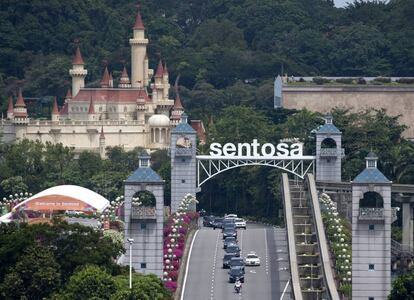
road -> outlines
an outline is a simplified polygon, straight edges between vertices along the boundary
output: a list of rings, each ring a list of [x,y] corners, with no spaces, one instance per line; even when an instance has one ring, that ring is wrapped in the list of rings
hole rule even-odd
[[[222,246],[222,237],[221,230],[214,230],[211,228],[201,228],[197,234],[193,246],[185,286],[184,294],[182,300],[218,300],[233,299],[256,300],[264,300],[279,299],[284,286],[289,277],[286,247],[286,240],[285,231],[273,227],[254,224],[248,224],[247,230],[238,230],[238,236],[239,246],[241,247],[243,258],[249,251],[255,251],[261,259],[261,266],[257,267],[246,267],[245,281],[240,295],[234,292],[233,284],[229,283],[227,274],[228,269],[222,269],[222,260],[224,253]],[[284,298],[289,300],[289,296]]]

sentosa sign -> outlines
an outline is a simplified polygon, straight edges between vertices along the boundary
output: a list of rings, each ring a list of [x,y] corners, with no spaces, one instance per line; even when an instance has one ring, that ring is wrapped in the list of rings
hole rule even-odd
[[[258,143],[257,139],[253,139],[252,143],[239,143],[236,145],[232,143],[227,143],[223,145],[219,143],[212,143],[210,146],[210,156],[215,157],[241,157],[264,158],[275,158],[273,157],[286,158],[303,157],[303,143],[293,143],[289,144],[284,142],[274,145],[270,143],[266,143],[262,145]]]

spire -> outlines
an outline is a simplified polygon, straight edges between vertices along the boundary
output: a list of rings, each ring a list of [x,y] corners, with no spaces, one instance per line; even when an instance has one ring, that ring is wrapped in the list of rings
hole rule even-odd
[[[120,81],[121,84],[130,84],[130,81],[128,73],[126,67],[124,66],[121,76]]]
[[[78,45],[76,51],[75,56],[72,63],[74,65],[84,65],[84,61],[83,61],[79,46]]]
[[[136,16],[135,23],[133,29],[139,29],[143,30],[145,29],[140,12],[139,7],[138,8],[137,14]]]
[[[73,98],[72,97],[71,90],[72,89],[68,88],[65,98],[65,100]]]
[[[55,114],[59,114],[59,112],[57,102],[57,97],[54,97],[53,107],[52,111],[52,115]]]
[[[177,94],[174,104],[174,110],[184,110],[184,109],[181,102],[180,96],[177,92]]]
[[[89,114],[95,114],[94,105],[92,97],[91,96],[90,103],[88,113]]]
[[[106,88],[109,87],[110,76],[108,70],[107,66],[106,65],[102,79],[100,83],[102,88]]]
[[[167,63],[165,61],[164,66],[163,73],[164,75],[168,75]]]
[[[109,75],[109,87],[113,87],[113,81],[112,72],[110,72]]]
[[[162,65],[162,60],[160,59],[158,64],[155,76],[156,78],[158,77],[162,77],[164,72],[163,63]]]
[[[13,104],[13,100],[12,96],[9,96],[8,103],[8,108],[7,113],[13,113],[13,108],[14,110]]]
[[[99,139],[105,139],[104,130],[103,131],[103,127],[102,125],[100,134]]]
[[[20,87],[19,89],[17,101],[15,106],[18,107],[26,107],[22,94],[22,91]]]

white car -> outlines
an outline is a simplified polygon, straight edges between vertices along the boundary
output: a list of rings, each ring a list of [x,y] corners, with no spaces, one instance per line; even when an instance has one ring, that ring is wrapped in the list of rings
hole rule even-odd
[[[244,219],[240,218],[236,218],[235,220],[235,224],[236,228],[241,228],[246,229],[246,221]]]
[[[245,265],[248,266],[260,266],[260,257],[258,257],[256,253],[252,252],[248,253],[245,259]]]
[[[229,214],[225,215],[225,218],[228,219],[237,218],[237,214]]]

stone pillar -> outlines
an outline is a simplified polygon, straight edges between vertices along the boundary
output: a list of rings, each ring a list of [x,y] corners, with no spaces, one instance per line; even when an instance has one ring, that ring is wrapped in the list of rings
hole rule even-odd
[[[171,153],[171,211],[172,213],[176,212],[181,201],[185,195],[189,194],[196,195],[196,178],[197,174],[196,169],[197,165],[196,158],[196,132],[187,122],[187,115],[183,112],[181,123],[176,126],[171,132],[171,141],[170,145]],[[191,208],[195,211],[195,206]]]
[[[410,202],[403,202],[402,205],[402,228],[403,232],[402,237],[402,243],[404,246],[408,246],[413,247],[413,224],[412,207]]]

